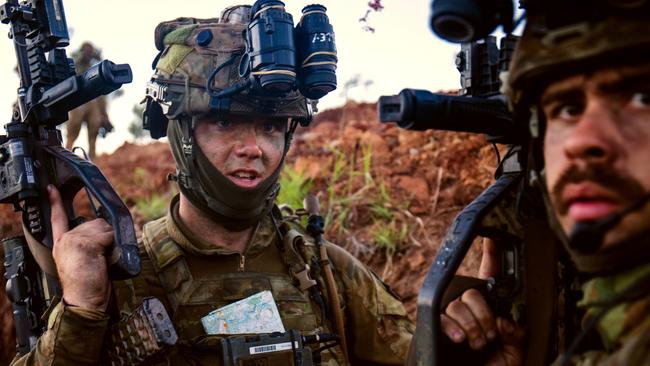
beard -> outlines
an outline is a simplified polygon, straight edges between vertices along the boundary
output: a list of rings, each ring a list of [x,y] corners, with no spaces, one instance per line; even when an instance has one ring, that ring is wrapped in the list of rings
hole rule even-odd
[[[553,187],[550,187],[551,198],[557,214],[564,215],[568,212],[569,204],[562,201],[562,194],[567,184],[584,182],[586,181],[595,183],[615,193],[620,197],[622,202],[630,205],[645,198],[647,192],[639,181],[630,176],[623,173],[614,171],[609,165],[601,164],[590,164],[583,168],[579,168],[573,165],[563,172]]]

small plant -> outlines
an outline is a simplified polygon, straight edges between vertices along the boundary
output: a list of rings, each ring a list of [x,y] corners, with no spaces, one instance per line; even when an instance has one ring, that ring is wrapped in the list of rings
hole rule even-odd
[[[383,223],[378,223],[374,238],[376,245],[380,248],[385,250],[387,256],[392,256],[395,252],[400,244],[405,240],[408,234],[408,226],[404,223],[398,226],[397,221],[392,221],[387,225]]]
[[[391,220],[393,217],[393,213],[390,207],[391,206],[386,206],[379,203],[372,203],[370,209],[373,215],[376,219]]]
[[[170,198],[169,192],[162,194],[157,193],[153,193],[148,197],[141,197],[135,199],[135,206],[138,213],[142,217],[147,221],[155,220],[163,216],[167,213],[167,209]]]
[[[372,145],[360,143],[354,146],[354,153],[335,148],[330,149],[334,157],[326,184],[327,196],[325,202],[326,222],[328,230],[333,240],[342,242],[346,240],[347,235],[355,229],[353,225],[361,223],[358,232],[377,248],[386,258],[386,268],[390,269],[390,264],[393,256],[408,238],[410,227],[403,211],[408,209],[408,202],[395,202],[392,196],[387,183],[382,176],[373,176],[372,172],[373,156]],[[361,155],[359,160],[355,159],[356,151],[360,151]]]
[[[151,180],[149,174],[149,173],[145,168],[141,167],[136,167],[133,171],[133,179],[136,186],[141,186],[146,185],[148,181],[149,183]]]
[[[309,193],[313,186],[313,181],[305,175],[304,171],[298,170],[293,166],[287,166],[283,171],[280,177],[280,184],[281,188],[277,200],[278,204],[285,204],[294,209],[302,208],[303,204],[302,202],[305,196]]]
[[[150,221],[164,216],[167,212],[168,204],[172,197],[176,195],[178,191],[175,185],[169,184],[167,190],[161,190],[151,178],[149,171],[142,167],[137,167],[133,170],[132,177],[132,185],[139,188],[133,196],[134,209],[143,220]]]
[[[336,212],[339,206],[341,197],[338,194],[337,189],[337,185],[343,176],[347,163],[346,155],[341,151],[337,149],[331,149],[335,156],[329,181],[327,185],[327,213],[325,217],[325,223],[331,223],[335,213],[338,215],[341,212]],[[341,231],[341,226],[338,226],[339,234]]]
[[[371,174],[372,160],[372,145],[363,145],[362,150],[363,176],[366,184],[370,184],[373,182],[373,178]]]

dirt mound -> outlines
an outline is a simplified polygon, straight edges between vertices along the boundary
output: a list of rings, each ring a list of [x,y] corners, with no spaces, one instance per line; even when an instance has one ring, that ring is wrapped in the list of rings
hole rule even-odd
[[[449,225],[458,212],[492,182],[496,161],[495,154],[483,136],[441,131],[412,132],[402,130],[391,124],[379,124],[376,114],[376,104],[350,103],[343,108],[326,111],[316,116],[314,126],[299,133],[288,160],[290,169],[302,170],[305,175],[314,180],[314,185],[310,190],[319,193],[328,221],[328,239],[341,245],[370,265],[404,300],[410,315],[414,318],[417,294],[428,268]],[[460,272],[474,274],[480,257],[479,248],[475,248],[464,262]]]
[[[350,102],[345,107],[324,111],[317,115],[310,128],[299,128],[288,157],[286,171],[282,178],[283,188],[280,198],[293,206],[298,205],[306,192],[318,193],[327,223],[326,238],[344,247],[372,267],[405,301],[410,315],[414,317],[417,292],[446,230],[455,215],[491,182],[496,160],[491,148],[482,136],[436,131],[417,132],[403,131],[393,125],[379,124],[376,115],[376,105]],[[167,174],[174,171],[174,163],[167,144],[157,142],[143,146],[126,143],[112,154],[99,156],[96,163],[131,210],[138,231],[144,222],[164,214],[168,200],[177,190],[167,180]],[[4,293],[0,291],[1,328],[3,340],[2,350],[13,350],[13,328],[8,305]],[[0,205],[1,237],[19,233],[19,215],[6,205]],[[462,267],[463,272],[474,273],[478,262],[478,250],[474,250]],[[86,214],[92,212],[81,196],[76,204],[79,211]],[[0,354],[0,365],[5,362]]]

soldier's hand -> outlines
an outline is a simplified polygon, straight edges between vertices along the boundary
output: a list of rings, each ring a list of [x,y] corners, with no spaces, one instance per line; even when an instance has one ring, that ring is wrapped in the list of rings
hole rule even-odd
[[[53,255],[63,290],[63,299],[68,304],[88,309],[106,311],[109,295],[109,285],[106,256],[107,251],[113,244],[113,232],[111,227],[104,219],[97,219],[83,223],[69,231],[68,220],[60,194],[54,186],[50,185],[48,191],[51,208],[51,218],[53,238]]]
[[[511,366],[523,364],[523,355],[524,329],[504,318],[495,318],[488,304],[480,292],[474,289],[469,289],[459,298],[450,303],[442,316],[441,321],[443,331],[454,343],[461,343],[467,341],[470,347],[475,350],[481,350],[490,342],[498,339],[500,343],[499,347],[489,359],[488,365],[506,365]],[[496,245],[492,240],[485,238],[483,242],[483,254],[479,271],[478,277],[484,279],[496,275],[499,267],[498,254]]]

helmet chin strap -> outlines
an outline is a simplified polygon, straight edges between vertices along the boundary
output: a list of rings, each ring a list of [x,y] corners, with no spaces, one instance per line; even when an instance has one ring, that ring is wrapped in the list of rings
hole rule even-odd
[[[212,164],[197,144],[193,142],[193,130],[196,123],[196,118],[170,122],[168,130],[170,144],[177,166],[177,177],[181,192],[192,204],[213,221],[222,225],[228,230],[239,231],[256,225],[272,208],[280,188],[278,181],[280,173],[284,163],[297,123],[292,121],[291,125],[285,135],[285,143],[281,161],[272,174],[252,189],[244,189],[234,183],[217,169]]]

